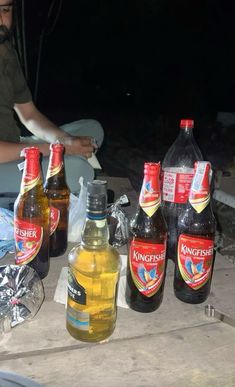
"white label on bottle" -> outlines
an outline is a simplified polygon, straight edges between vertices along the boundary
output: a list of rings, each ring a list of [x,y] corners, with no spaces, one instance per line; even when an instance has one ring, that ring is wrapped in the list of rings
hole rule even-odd
[[[177,203],[186,203],[187,201],[190,188],[193,176],[193,169],[187,168],[169,168],[163,171],[163,200],[165,201]]]
[[[171,202],[174,202],[175,194],[176,177],[176,173],[168,172],[164,172],[163,179],[163,200]]]
[[[17,166],[20,172],[24,170],[25,162],[25,161],[22,162],[17,164]]]
[[[70,325],[77,329],[81,331],[89,331],[90,323],[90,317],[88,313],[84,312],[74,309],[69,305],[68,304],[67,311],[67,318]]]

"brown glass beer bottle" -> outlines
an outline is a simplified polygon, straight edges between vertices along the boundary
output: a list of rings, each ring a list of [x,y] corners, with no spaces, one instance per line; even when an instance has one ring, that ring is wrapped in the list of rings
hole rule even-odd
[[[20,192],[14,204],[14,231],[16,250],[15,257],[15,261],[17,265],[27,264],[37,271],[41,279],[43,278],[48,274],[49,268],[49,214],[50,212],[47,198],[43,190],[40,162],[40,151],[36,146],[23,149],[22,154],[25,158],[24,168],[20,190]]]
[[[63,254],[67,250],[68,227],[68,217],[69,201],[70,191],[66,182],[64,160],[64,145],[57,143],[50,145],[50,155],[49,162],[44,190],[49,200],[50,214],[50,234],[49,253],[52,258]]]
[[[137,211],[130,223],[130,241],[127,270],[126,301],[130,308],[140,312],[151,312],[157,309],[161,304],[163,297],[164,288],[166,263],[165,259],[166,253],[167,228],[160,204],[161,204],[161,198],[159,177],[160,173],[160,163],[144,163],[144,177],[138,205]]]
[[[210,195],[210,175],[211,167],[209,162],[195,162],[195,174],[192,183],[188,201],[185,211],[180,215],[178,223],[178,252],[175,261],[174,290],[176,297],[182,301],[193,304],[200,303],[206,300],[210,292],[210,288],[214,261],[214,240],[216,228],[216,223],[211,206]]]

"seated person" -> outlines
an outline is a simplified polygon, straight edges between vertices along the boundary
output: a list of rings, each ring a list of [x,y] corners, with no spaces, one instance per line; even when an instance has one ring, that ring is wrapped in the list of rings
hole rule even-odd
[[[12,24],[13,4],[12,0],[0,0],[0,194],[6,192],[19,192],[21,179],[21,174],[16,166],[21,161],[20,156],[21,150],[26,147],[36,145],[40,150],[43,156],[42,165],[44,178],[45,178],[48,165],[49,145],[58,141],[65,145],[65,162],[67,182],[72,192],[79,192],[79,177],[83,175],[85,183],[94,179],[94,170],[88,161],[94,151],[95,151],[101,146],[103,139],[103,129],[97,120],[81,120],[59,127],[54,124],[39,111],[32,100],[31,94],[24,77],[17,56],[17,54],[12,44]],[[14,110],[21,122],[33,135],[29,137],[20,137],[20,131],[14,117]]]

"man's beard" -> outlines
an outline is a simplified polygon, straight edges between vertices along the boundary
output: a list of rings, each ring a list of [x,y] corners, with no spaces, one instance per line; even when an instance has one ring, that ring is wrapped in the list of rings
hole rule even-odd
[[[1,27],[0,25],[0,44],[4,43],[6,40],[10,40],[11,36],[11,32],[6,26],[2,25]]]

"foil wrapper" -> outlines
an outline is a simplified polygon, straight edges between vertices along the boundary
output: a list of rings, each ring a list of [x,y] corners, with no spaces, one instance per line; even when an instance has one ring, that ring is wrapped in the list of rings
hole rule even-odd
[[[42,282],[36,271],[29,266],[25,265],[20,266],[14,265],[7,265],[3,266],[0,266],[0,334],[8,331],[13,327],[34,317],[40,308],[44,299],[44,290]]]
[[[115,247],[119,247],[127,243],[129,235],[129,221],[124,211],[121,206],[125,205],[129,203],[129,199],[126,195],[122,195],[121,197],[112,204],[110,206],[108,209],[108,215],[116,219],[117,223],[115,231],[111,244]]]

